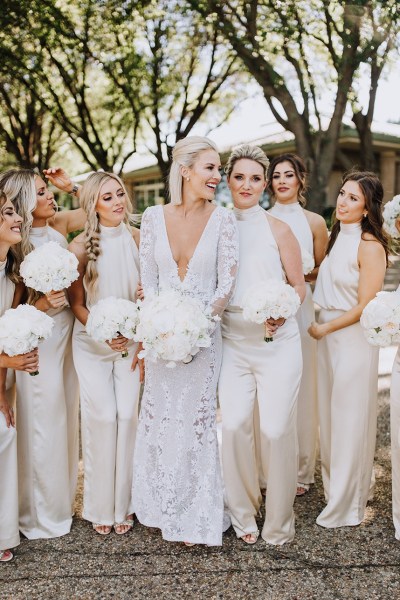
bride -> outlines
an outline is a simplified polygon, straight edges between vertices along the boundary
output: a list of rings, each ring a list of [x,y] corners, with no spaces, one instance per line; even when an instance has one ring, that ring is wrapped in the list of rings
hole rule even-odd
[[[156,363],[146,362],[146,376],[134,456],[132,510],[143,525],[160,528],[164,539],[194,544],[221,545],[223,526],[223,497],[216,428],[216,388],[221,362],[221,335],[219,323],[215,329],[211,346],[200,350],[190,364],[180,364],[171,370],[162,359]],[[173,288],[189,296],[200,298],[206,307],[210,307],[214,315],[221,315],[228,302],[234,286],[238,262],[237,229],[233,213],[212,203],[217,185],[220,181],[220,160],[214,144],[206,138],[195,136],[182,139],[175,145],[169,182],[171,201],[170,205],[150,207],[145,212],[142,220],[140,249],[141,279],[144,295],[167,288]]]

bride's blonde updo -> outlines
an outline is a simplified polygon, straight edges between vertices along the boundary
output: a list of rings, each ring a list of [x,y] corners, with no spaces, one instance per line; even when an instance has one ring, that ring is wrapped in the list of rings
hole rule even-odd
[[[172,153],[172,163],[169,176],[169,195],[171,204],[178,205],[182,203],[182,190],[183,184],[182,167],[191,168],[195,162],[200,153],[207,150],[213,150],[218,153],[218,150],[213,141],[206,137],[196,136],[190,136],[178,141],[175,146]]]
[[[96,297],[98,274],[96,262],[101,253],[100,248],[100,222],[96,211],[96,207],[102,185],[107,181],[111,179],[116,180],[126,194],[126,210],[123,222],[130,228],[131,225],[138,223],[140,219],[139,215],[132,214],[132,205],[125,187],[121,179],[113,173],[105,172],[95,172],[90,175],[83,184],[80,193],[80,205],[87,215],[87,220],[84,229],[84,240],[88,263],[87,264],[84,278],[87,297],[88,301],[93,303]]]
[[[245,159],[252,160],[260,164],[263,169],[265,180],[267,177],[267,173],[269,165],[269,160],[267,156],[264,152],[260,147],[247,144],[241,144],[233,149],[229,157],[226,165],[224,169],[228,179],[229,179],[232,172],[235,164],[238,160]]]

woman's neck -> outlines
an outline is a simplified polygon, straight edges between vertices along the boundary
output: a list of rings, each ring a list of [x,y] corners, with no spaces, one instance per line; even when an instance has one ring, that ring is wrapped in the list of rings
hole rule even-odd
[[[47,224],[47,219],[43,218],[35,218],[34,216],[31,227],[34,228],[45,227]]]
[[[10,250],[11,245],[3,242],[0,242],[0,262],[5,262],[7,258],[9,250]]]

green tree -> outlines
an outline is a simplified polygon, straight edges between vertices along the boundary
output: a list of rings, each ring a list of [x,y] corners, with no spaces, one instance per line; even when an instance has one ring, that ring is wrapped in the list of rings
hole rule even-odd
[[[373,69],[374,87],[378,84],[380,73],[390,48],[388,41],[395,33],[397,0],[382,2],[346,0],[333,1],[325,0],[229,0],[222,3],[215,0],[201,0],[200,2],[188,1],[189,5],[217,27],[250,73],[261,86],[266,100],[277,122],[294,135],[297,153],[305,159],[310,175],[309,207],[320,212],[326,201],[328,179],[337,154],[338,142],[343,120],[360,66],[369,61]],[[374,107],[373,96],[366,117],[355,108],[354,119],[358,130],[366,141]],[[376,54],[380,57],[378,70],[373,66]],[[379,28],[383,35],[374,35]]]

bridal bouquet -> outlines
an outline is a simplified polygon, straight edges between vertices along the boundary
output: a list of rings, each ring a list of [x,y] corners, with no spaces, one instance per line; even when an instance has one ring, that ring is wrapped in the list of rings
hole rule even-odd
[[[105,342],[113,339],[121,335],[129,339],[134,339],[139,321],[140,301],[134,302],[120,298],[108,297],[98,301],[95,305],[91,307],[86,325],[86,330],[89,336],[99,342]],[[128,356],[128,351],[125,350],[121,353],[124,358]]]
[[[202,347],[209,347],[211,343],[211,332],[216,319],[207,314],[201,301],[195,298],[185,296],[174,290],[165,290],[156,295],[152,295],[146,298],[142,305],[140,315],[140,323],[138,327],[136,339],[142,341],[143,349],[139,354],[140,359],[145,357],[154,362],[158,359],[168,360],[167,367],[175,367],[177,362],[189,363]]]
[[[20,305],[15,309],[7,309],[0,319],[0,351],[10,356],[28,353],[38,346],[38,343],[48,338],[51,334],[54,323],[54,320],[43,312],[30,305]],[[37,375],[38,371],[29,374],[32,375]]]
[[[35,249],[26,256],[20,267],[20,273],[26,285],[35,290],[43,293],[47,293],[51,291],[60,291],[70,286],[72,282],[79,278],[79,274],[77,269],[78,261],[74,254],[64,248],[56,242],[50,241]]]
[[[315,265],[314,256],[309,253],[305,248],[301,246],[301,253],[302,261],[303,273],[304,275],[308,275],[314,269]]]
[[[400,194],[395,196],[394,196],[392,200],[386,203],[383,209],[384,228],[389,235],[394,238],[400,238],[400,233],[395,225],[396,220],[400,215]]]
[[[363,311],[360,319],[360,323],[363,329],[368,342],[372,345],[382,347],[400,343],[400,294],[398,291],[390,292],[383,291],[378,293],[374,299],[369,302]]]
[[[283,281],[272,279],[256,283],[248,289],[242,301],[243,317],[245,320],[260,324],[271,318],[275,319],[284,318],[286,319],[295,315],[300,305],[300,299],[293,287]],[[273,339],[266,324],[264,341],[268,342],[273,341]]]

